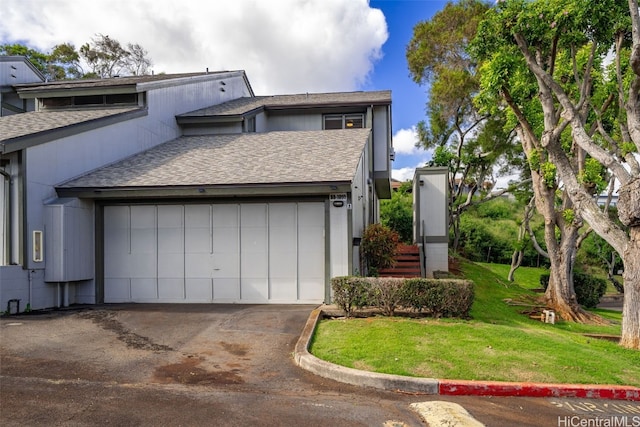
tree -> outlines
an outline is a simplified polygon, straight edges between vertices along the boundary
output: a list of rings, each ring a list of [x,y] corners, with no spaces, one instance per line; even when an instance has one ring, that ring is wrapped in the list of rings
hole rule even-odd
[[[128,49],[129,53],[128,60],[125,67],[129,74],[131,74],[135,76],[140,75],[148,75],[152,62],[148,56],[148,51],[138,44],[134,44],[128,43]]]
[[[518,119],[520,136],[530,160],[537,155],[540,160],[539,165],[552,164],[544,169],[531,167],[540,172],[554,170],[571,202],[563,213],[565,222],[582,218],[621,255],[624,265],[624,298],[621,346],[640,350],[640,197],[640,166],[634,155],[640,148],[640,23],[637,0],[629,0],[627,6],[616,0],[553,0],[549,1],[503,0],[480,26],[479,35],[474,44],[480,57],[484,59],[487,73],[483,85],[487,92],[500,95]],[[621,185],[618,206],[618,216],[628,233],[599,208],[593,196],[599,182],[592,182],[598,165],[616,177]],[[530,120],[533,109],[537,109],[542,118],[542,132],[537,132]],[[529,89],[529,102],[521,95],[525,86],[519,82],[534,81],[535,94]],[[606,56],[613,48],[614,58],[611,67],[606,68]],[[558,221],[560,232],[564,232],[563,223]],[[566,259],[559,267],[568,266]],[[552,275],[551,280],[563,279]]]
[[[499,172],[508,173],[514,163],[513,132],[505,127],[504,116],[499,111],[492,115],[481,114],[474,104],[473,99],[479,87],[476,65],[468,53],[468,44],[474,37],[478,23],[489,8],[488,4],[479,0],[462,0],[457,3],[449,3],[429,21],[421,22],[414,27],[412,39],[407,47],[406,55],[411,75],[417,84],[429,84],[429,98],[426,108],[427,120],[419,123],[417,127],[420,143],[424,148],[435,150],[430,166],[445,166],[449,168],[450,227],[453,235],[452,250],[457,251],[460,234],[460,217],[472,204],[491,199],[508,191],[491,194],[496,166],[500,163],[507,166]]]
[[[48,55],[24,45],[15,43],[17,44],[5,44],[0,46],[0,55],[23,56],[27,58],[41,73],[46,74],[48,62]]]
[[[391,200],[380,200],[380,210],[381,224],[397,232],[401,241],[405,243],[410,244],[413,240],[413,198],[410,192],[412,184],[410,181],[406,181],[392,195]]]
[[[56,45],[48,56],[47,61],[47,73],[51,81],[52,80],[77,79],[83,76],[84,72],[80,64],[80,57],[73,44],[68,43]]]
[[[119,74],[121,70],[125,69],[130,52],[123,48],[120,42],[111,38],[107,35],[97,34],[96,37],[91,39],[91,42],[85,44],[80,47],[80,54],[87,63],[91,69],[93,76],[101,78],[109,78]]]
[[[0,45],[0,54],[24,56],[50,81],[55,80],[86,78],[108,78],[119,74],[128,75],[144,75],[149,74],[152,63],[147,51],[139,44],[128,43],[125,50],[118,40],[99,34],[88,43],[84,43],[78,51],[72,43],[65,43],[54,46],[50,53],[45,53],[21,44],[10,44]],[[82,65],[83,60],[92,71],[85,72]]]

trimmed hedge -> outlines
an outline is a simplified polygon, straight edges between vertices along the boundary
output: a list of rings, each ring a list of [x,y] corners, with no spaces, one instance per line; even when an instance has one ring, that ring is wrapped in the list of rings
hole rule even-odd
[[[586,308],[594,308],[599,304],[600,300],[605,293],[606,292],[607,284],[606,280],[587,274],[579,272],[574,272],[573,278],[574,282],[574,288],[576,295],[576,299],[579,304]],[[550,273],[545,273],[540,275],[540,283],[546,292],[550,278]]]
[[[331,282],[334,303],[342,309],[348,318],[352,315],[354,308],[377,307],[385,316],[393,316],[398,308],[427,313],[434,317],[453,317],[468,318],[474,298],[474,286],[472,281],[458,279],[390,278],[343,276],[333,278]]]

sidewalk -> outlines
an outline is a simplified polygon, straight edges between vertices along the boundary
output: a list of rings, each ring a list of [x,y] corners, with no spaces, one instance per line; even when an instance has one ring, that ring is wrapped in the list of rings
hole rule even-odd
[[[320,307],[312,311],[294,350],[295,361],[300,367],[320,376],[353,385],[389,390],[436,395],[512,396],[539,397],[556,397],[602,399],[640,401],[640,388],[628,386],[604,385],[585,385],[505,382],[491,381],[476,381],[418,378],[368,372],[336,365],[319,359],[308,352],[309,345],[317,324],[324,314]]]

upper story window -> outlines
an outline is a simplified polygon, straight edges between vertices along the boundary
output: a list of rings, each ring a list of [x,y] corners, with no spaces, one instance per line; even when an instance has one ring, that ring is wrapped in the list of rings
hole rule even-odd
[[[254,115],[253,117],[249,117],[245,119],[245,132],[256,132],[256,118]]]
[[[138,93],[128,93],[126,94],[92,95],[43,98],[40,101],[41,105],[43,109],[69,108],[78,107],[100,107],[122,105],[137,105],[138,101]]]
[[[324,130],[335,129],[341,129],[360,128],[364,128],[364,114],[332,114],[324,116]]]

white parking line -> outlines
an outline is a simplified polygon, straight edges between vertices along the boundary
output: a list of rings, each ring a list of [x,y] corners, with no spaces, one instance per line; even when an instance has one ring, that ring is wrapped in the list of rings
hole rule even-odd
[[[422,418],[429,426],[454,427],[484,427],[484,425],[471,416],[463,407],[456,403],[441,401],[426,402],[414,403],[410,405],[412,409],[419,413]]]

